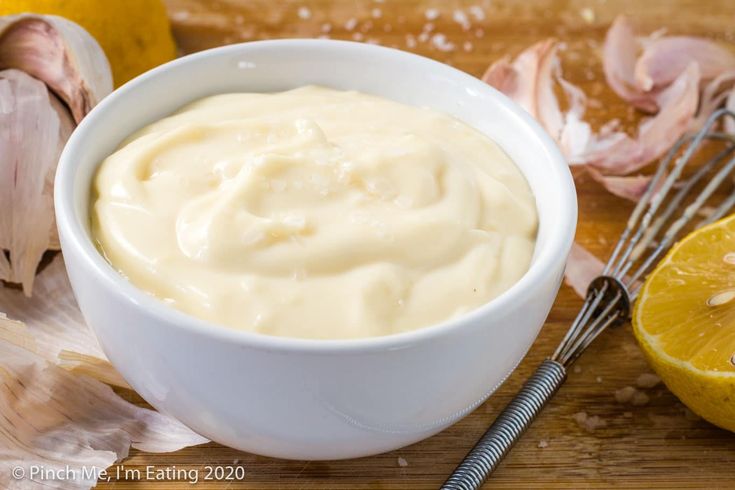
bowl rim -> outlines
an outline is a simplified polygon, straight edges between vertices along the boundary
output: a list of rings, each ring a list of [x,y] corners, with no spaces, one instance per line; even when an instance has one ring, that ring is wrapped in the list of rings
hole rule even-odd
[[[326,354],[339,354],[349,352],[370,352],[399,349],[448,335],[487,316],[500,311],[517,301],[541,280],[546,270],[558,260],[566,260],[573,241],[577,219],[577,203],[575,186],[568,164],[553,140],[527,112],[503,94],[474,76],[433,59],[393,48],[349,41],[314,39],[279,39],[247,42],[212,48],[178,58],[148,71],[129,81],[102,100],[82,121],[72,134],[60,157],[54,183],[54,202],[57,225],[67,247],[73,247],[86,267],[99,281],[99,286],[103,286],[135,307],[144,309],[146,314],[193,334],[268,350],[293,351]],[[312,48],[347,49],[377,52],[426,64],[430,68],[444,71],[474,90],[483,91],[528,126],[543,146],[548,169],[564,184],[558,191],[562,209],[569,210],[562,216],[557,216],[548,237],[548,243],[539,253],[523,276],[507,290],[484,304],[455,318],[412,330],[383,336],[348,339],[316,339],[273,336],[229,327],[204,320],[183,312],[148,294],[124,278],[99,252],[86,233],[75,211],[75,197],[77,193],[75,155],[83,146],[88,134],[96,123],[97,115],[116,99],[123,98],[143,83],[176,66],[197,62],[210,56],[229,55],[254,47],[267,47],[273,48],[293,49],[307,45]],[[526,173],[519,169],[526,179]]]

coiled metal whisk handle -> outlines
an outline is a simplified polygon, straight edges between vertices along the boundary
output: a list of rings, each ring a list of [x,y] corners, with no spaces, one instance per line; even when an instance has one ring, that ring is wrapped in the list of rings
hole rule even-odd
[[[488,430],[447,480],[441,488],[447,490],[471,490],[479,488],[487,477],[496,467],[507,453],[530,425],[544,406],[553,396],[566,379],[566,369],[558,362],[546,359],[527,381],[516,397],[508,404]]]
[[[584,305],[552,357],[544,361],[528,380],[515,398],[508,404],[488,430],[447,480],[441,488],[447,490],[473,490],[478,488],[506,455],[566,379],[567,369],[596,337],[609,326],[622,324],[628,317],[630,309],[630,297],[626,286],[617,278],[610,276],[599,276],[590,283]]]

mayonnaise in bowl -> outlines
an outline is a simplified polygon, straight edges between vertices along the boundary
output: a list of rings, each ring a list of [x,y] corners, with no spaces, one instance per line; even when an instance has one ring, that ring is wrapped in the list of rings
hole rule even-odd
[[[361,93],[309,86],[280,93],[231,93],[204,98],[130,136],[117,151],[102,162],[94,180],[91,215],[93,236],[107,260],[137,287],[191,315],[220,325],[278,336],[321,339],[340,339],[382,336],[428,326],[457,317],[493,299],[518,281],[529,267],[534,248],[538,221],[534,198],[519,169],[489,137],[445,114]]]

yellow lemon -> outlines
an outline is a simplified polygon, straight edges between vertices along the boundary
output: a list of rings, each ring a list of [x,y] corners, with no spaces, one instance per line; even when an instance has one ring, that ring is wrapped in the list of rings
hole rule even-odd
[[[728,430],[735,431],[735,215],[691,233],[673,248],[646,280],[635,306],[632,319],[635,334],[650,363],[672,392],[692,410],[710,422]]]
[[[8,15],[22,13],[53,14],[64,17],[82,26],[100,43],[111,65],[116,87],[147,70],[176,57],[176,47],[170,31],[170,26],[164,5],[158,0],[1,0],[0,5],[0,15]]]

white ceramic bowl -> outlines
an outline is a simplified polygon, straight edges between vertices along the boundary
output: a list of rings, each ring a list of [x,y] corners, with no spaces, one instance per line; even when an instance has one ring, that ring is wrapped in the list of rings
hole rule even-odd
[[[484,83],[454,68],[406,52],[363,44],[316,40],[281,40],[232,45],[183,57],[136,78],[103,100],[76,129],[61,156],[55,183],[55,205],[62,247],[69,275],[80,307],[112,363],[138,393],[156,408],[177,418],[197,432],[223,444],[262,455],[302,459],[337,459],[364,456],[399,448],[435,434],[460,419],[484,401],[516,367],[534,341],[556,296],[576,226],[576,196],[570,172],[555,144],[523,110]],[[149,296],[125,280],[99,255],[90,238],[88,215],[90,183],[97,166],[129,134],[197,98],[229,91],[278,91],[308,84],[319,84],[340,89],[354,89],[450,113],[493,138],[519,166],[535,194],[540,220],[536,249],[530,269],[521,280],[501,296],[461,318],[407,333],[371,339],[326,341],[279,338],[228,329],[190,317]]]

